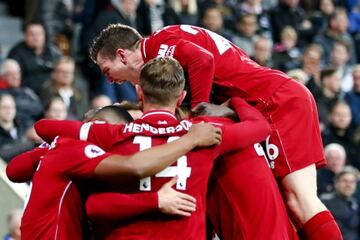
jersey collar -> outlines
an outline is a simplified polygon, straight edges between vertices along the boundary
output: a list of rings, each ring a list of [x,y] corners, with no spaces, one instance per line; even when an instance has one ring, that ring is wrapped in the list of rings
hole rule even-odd
[[[145,112],[141,118],[141,120],[148,122],[155,125],[169,125],[176,124],[179,122],[173,113],[163,110],[152,110],[152,111]]]

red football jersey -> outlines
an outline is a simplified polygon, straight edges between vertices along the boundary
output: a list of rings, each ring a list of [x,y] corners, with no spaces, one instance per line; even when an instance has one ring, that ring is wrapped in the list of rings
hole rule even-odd
[[[173,26],[168,26],[154,33],[149,38],[144,38],[141,42],[141,51],[145,62],[150,60],[159,56],[172,56],[179,61],[181,65],[188,74],[192,98],[191,103],[192,107],[203,101],[208,101],[210,96],[211,86],[213,86],[214,92],[214,96],[221,98],[219,101],[227,100],[229,98],[235,96],[241,97],[250,102],[258,103],[268,99],[279,86],[290,78],[282,72],[261,66],[253,61],[239,48],[226,39],[215,33],[202,28],[188,25],[175,25]]]
[[[252,108],[240,98],[230,100],[230,104],[234,108],[243,122],[228,126],[223,126],[223,143],[215,148],[208,148],[193,152],[179,159],[177,163],[151,178],[147,178],[134,185],[118,186],[116,190],[130,193],[156,191],[172,177],[178,175],[177,189],[182,190],[198,199],[197,211],[189,218],[170,218],[158,213],[131,219],[117,223],[110,222],[101,224],[101,238],[116,239],[131,237],[143,239],[200,239],[205,238],[205,196],[207,185],[207,180],[213,164],[213,160],[220,154],[226,151],[238,149],[265,138],[269,131],[267,122],[256,109]],[[125,125],[111,125],[99,122],[82,124],[78,122],[67,121],[63,122],[45,120],[37,124],[36,128],[42,137],[50,138],[61,129],[63,135],[81,138],[98,144],[103,148],[112,152],[122,154],[128,154],[176,139],[187,131],[192,123],[187,120],[179,121],[169,112],[156,111],[145,114],[141,119]],[[200,118],[193,121],[214,121],[217,125],[220,119],[215,118]],[[228,123],[232,121],[222,120]],[[115,210],[112,214],[117,214]],[[178,233],[175,237],[174,232]],[[115,216],[110,218],[114,220]]]
[[[72,180],[75,178],[89,178],[93,176],[93,171],[100,161],[109,156],[109,154],[104,152],[101,148],[92,144],[77,140],[59,137],[54,140],[46,154],[42,158],[33,177],[31,193],[21,223],[21,233],[22,239],[82,239],[82,221],[83,211],[79,193]]]

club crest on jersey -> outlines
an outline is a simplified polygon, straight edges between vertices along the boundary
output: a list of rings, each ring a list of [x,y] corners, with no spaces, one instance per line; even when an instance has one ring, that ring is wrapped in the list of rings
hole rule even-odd
[[[87,145],[84,150],[85,155],[89,158],[94,158],[102,155],[106,152],[99,147],[95,145]]]
[[[172,45],[174,46],[169,46],[165,44],[161,44],[159,49],[157,57],[164,57],[168,56],[169,57],[173,57],[175,49],[176,46]]]

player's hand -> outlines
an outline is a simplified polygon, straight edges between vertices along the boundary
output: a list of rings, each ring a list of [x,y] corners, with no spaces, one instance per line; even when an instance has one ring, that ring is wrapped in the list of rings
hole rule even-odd
[[[228,103],[227,105],[228,102],[226,102],[222,105],[217,105],[209,103],[203,102],[201,103],[200,103],[191,110],[191,112],[194,117],[199,116],[210,116],[221,117],[225,117],[233,119],[237,118],[236,117],[236,113],[231,109],[227,107]]]
[[[158,192],[158,199],[159,209],[162,213],[170,215],[176,215],[188,217],[196,210],[196,199],[188,194],[181,193],[173,189],[172,186],[177,182],[177,176],[168,182],[164,184]]]
[[[221,141],[221,136],[222,132],[220,128],[214,126],[208,123],[199,123],[197,124],[193,124],[186,135],[189,137],[190,141],[193,141],[195,147],[204,147],[211,146],[215,144],[219,144]]]

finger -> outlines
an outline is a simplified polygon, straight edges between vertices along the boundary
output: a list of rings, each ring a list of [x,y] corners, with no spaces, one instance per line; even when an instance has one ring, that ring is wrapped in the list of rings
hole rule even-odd
[[[196,208],[182,205],[182,206],[179,207],[178,210],[191,213],[196,211]]]
[[[177,183],[178,177],[176,176],[174,177],[168,182],[163,185],[165,185],[169,187],[171,187],[175,184]]]
[[[187,217],[191,216],[191,213],[185,211],[179,210],[175,210],[174,213],[176,215]]]
[[[190,201],[188,202],[196,203],[196,199],[193,197],[187,194],[178,192],[179,199],[180,198],[183,200]]]
[[[180,200],[177,204],[182,207],[186,207],[192,209],[193,209],[193,212],[196,208],[196,204],[192,202],[185,200],[181,201]]]

